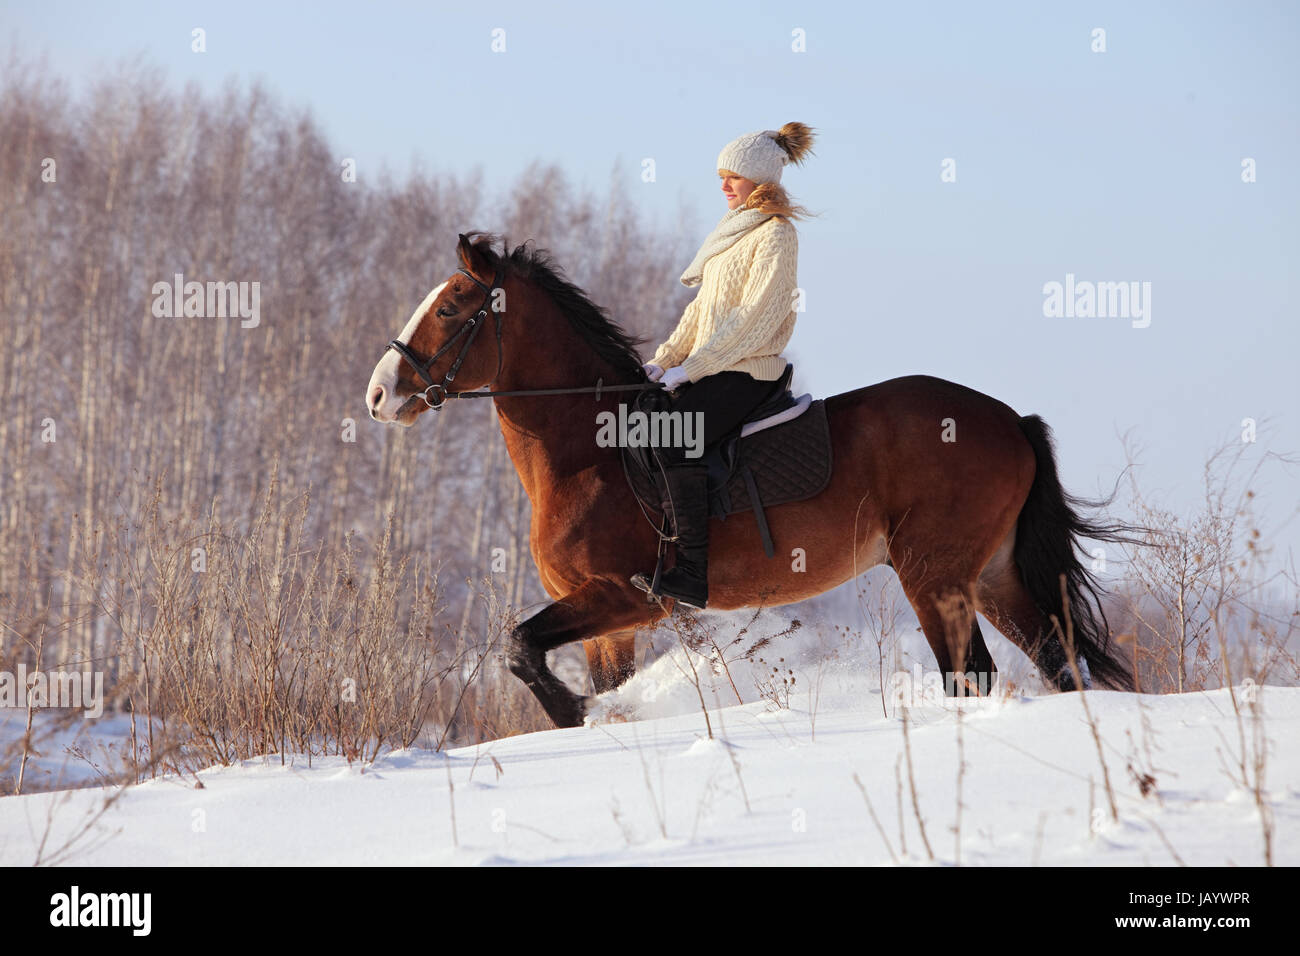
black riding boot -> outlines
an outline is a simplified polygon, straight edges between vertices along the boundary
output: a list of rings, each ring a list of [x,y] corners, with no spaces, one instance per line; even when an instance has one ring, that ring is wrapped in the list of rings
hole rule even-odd
[[[696,464],[678,464],[664,469],[671,501],[677,538],[675,566],[661,575],[658,595],[675,598],[680,603],[699,609],[706,608],[708,594],[707,577],[708,524],[709,516],[707,493],[707,467]]]

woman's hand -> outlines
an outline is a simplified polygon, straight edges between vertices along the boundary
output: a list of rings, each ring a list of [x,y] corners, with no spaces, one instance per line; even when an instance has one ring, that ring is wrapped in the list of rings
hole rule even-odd
[[[645,363],[642,367],[651,382],[657,382],[664,376],[664,369],[656,365],[649,363]]]
[[[659,380],[664,387],[670,390],[674,390],[680,386],[689,382],[689,378],[681,366],[675,366],[665,371]]]

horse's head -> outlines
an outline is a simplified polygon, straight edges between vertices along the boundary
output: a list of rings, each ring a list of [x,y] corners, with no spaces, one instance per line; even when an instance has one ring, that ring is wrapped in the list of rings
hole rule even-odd
[[[494,283],[505,279],[494,272],[491,260],[464,235],[460,235],[458,253],[463,268],[431,291],[413,313],[409,321],[378,362],[367,387],[366,402],[373,420],[409,426],[427,409],[440,407],[448,391],[469,391],[490,384],[500,370],[500,325],[504,308],[504,291]]]

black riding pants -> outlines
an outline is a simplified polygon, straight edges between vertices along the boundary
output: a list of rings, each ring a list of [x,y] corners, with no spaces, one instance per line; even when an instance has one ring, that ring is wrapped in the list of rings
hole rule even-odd
[[[671,410],[686,414],[703,413],[703,447],[712,446],[741,424],[748,414],[768,397],[777,385],[775,381],[757,380],[745,372],[727,371],[704,377],[698,381],[680,386],[672,400]],[[659,459],[664,466],[700,461],[686,457],[687,447],[658,448]]]

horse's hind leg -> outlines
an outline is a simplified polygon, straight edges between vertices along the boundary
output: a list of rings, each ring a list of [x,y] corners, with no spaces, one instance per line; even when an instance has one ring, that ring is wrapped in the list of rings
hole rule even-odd
[[[1040,608],[1036,605],[1023,583],[1018,569],[1008,549],[1005,555],[1001,553],[981,575],[978,586],[981,608],[993,626],[1024,652],[1039,670],[1046,681],[1061,690],[1074,690],[1073,676],[1061,641]]]
[[[599,695],[614,689],[626,682],[635,673],[635,629],[630,629],[583,641],[589,667],[589,672],[595,693]]]
[[[970,636],[966,654],[964,671],[967,695],[974,694],[985,697],[992,688],[997,671],[996,665],[986,645],[980,629],[978,618],[972,613]],[[971,679],[972,673],[974,677],[973,687]]]
[[[942,674],[946,694],[966,696],[988,692],[996,669],[981,633],[975,614],[973,581],[963,581],[964,575],[935,576],[924,572],[919,564],[894,560],[904,592],[916,614]]]
[[[973,696],[986,693],[992,682],[995,666],[979,629],[969,586],[952,586],[909,596],[943,676],[945,692],[948,696]]]

